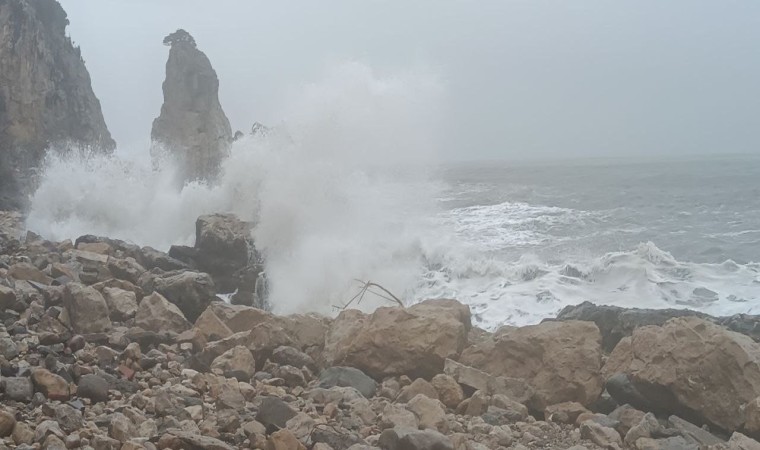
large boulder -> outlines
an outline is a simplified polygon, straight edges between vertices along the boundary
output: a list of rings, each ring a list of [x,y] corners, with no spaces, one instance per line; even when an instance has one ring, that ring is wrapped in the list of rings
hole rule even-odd
[[[519,328],[505,327],[488,339],[483,340],[465,350],[460,357],[460,363],[482,370],[492,375],[526,380],[536,390],[529,406],[535,410],[542,411],[549,405],[572,401],[588,406],[597,400],[602,392],[603,384],[601,373],[602,350],[601,335],[597,326],[591,322],[570,321],[566,322],[547,322],[537,325]]]
[[[258,259],[253,247],[251,233],[252,223],[242,221],[232,214],[213,214],[200,216],[196,222],[195,261],[199,269],[212,275],[219,291],[230,292],[234,291],[237,286],[236,272],[242,269],[252,260]]]
[[[109,310],[106,301],[100,293],[93,288],[77,283],[69,283],[64,287],[63,298],[64,305],[67,309],[72,327],[75,332],[82,334],[103,332],[108,330],[113,326],[109,317]]]
[[[747,336],[731,331],[705,320],[693,317],[671,319],[662,326],[649,326],[635,329],[631,337],[623,339],[611,354],[604,368],[605,376],[621,373],[627,376],[635,389],[656,409],[683,417],[697,423],[708,423],[728,431],[734,431],[742,428],[745,422],[744,408],[757,397],[760,390],[760,345]]]
[[[334,322],[326,337],[324,356],[328,364],[356,367],[376,379],[403,374],[413,377],[431,378],[443,371],[444,361],[448,358],[457,358],[467,344],[467,332],[470,327],[470,308],[453,300],[425,301],[409,308],[395,307],[383,307],[368,315],[355,310],[343,311]]]
[[[162,272],[155,270],[141,275],[139,284],[146,293],[157,292],[179,308],[187,319],[194,322],[212,302],[217,299],[214,283],[210,275],[201,272],[185,271]]]
[[[171,303],[161,295],[156,292],[142,299],[139,305],[135,318],[135,325],[147,331],[151,331],[159,334],[170,333],[179,334],[191,328],[190,324],[177,306]]]

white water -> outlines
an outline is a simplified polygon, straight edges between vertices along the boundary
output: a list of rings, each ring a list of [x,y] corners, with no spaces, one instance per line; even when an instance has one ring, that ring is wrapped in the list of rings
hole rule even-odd
[[[644,237],[661,217],[683,221],[694,217],[693,211],[675,214],[668,208],[643,214],[645,225],[633,223],[625,208],[640,211],[656,198],[648,195],[644,207],[606,199],[608,206],[597,210],[543,205],[543,200],[559,202],[563,195],[539,197],[530,201],[514,201],[506,194],[493,195],[486,193],[507,176],[499,172],[490,182],[445,186],[426,169],[437,164],[435,136],[440,135],[439,121],[445,98],[440,82],[422,71],[379,76],[361,64],[346,64],[329,71],[321,81],[298,89],[285,101],[277,131],[266,137],[249,137],[235,143],[218,186],[192,184],[177,192],[170,165],[153,171],[147,148],[119,149],[116,157],[88,159],[51,157],[34,200],[27,227],[53,239],[75,238],[83,234],[107,235],[166,250],[172,244],[193,244],[195,217],[209,212],[232,212],[255,223],[254,240],[265,256],[273,307],[280,313],[315,311],[329,313],[359,292],[357,279],[378,282],[408,302],[429,298],[452,297],[471,305],[477,325],[490,329],[506,323],[522,326],[555,315],[562,307],[587,300],[630,307],[689,307],[713,314],[760,313],[760,264],[682,262]],[[664,222],[658,225],[656,244],[687,232],[686,246],[706,237],[688,231],[698,224]],[[734,220],[748,225],[748,230],[713,233],[717,237],[750,239],[759,226],[750,216]],[[369,296],[361,307],[368,309],[388,302]],[[559,179],[559,193],[582,184]],[[720,215],[713,228],[722,229],[725,211],[717,207]],[[593,197],[598,189],[593,185],[581,198]],[[594,168],[583,180],[603,175]],[[463,207],[444,206],[465,198]],[[578,173],[581,169],[570,168],[559,175]],[[700,198],[691,202],[704,210]],[[684,183],[687,193],[699,193]],[[688,207],[686,200],[675,207]]]

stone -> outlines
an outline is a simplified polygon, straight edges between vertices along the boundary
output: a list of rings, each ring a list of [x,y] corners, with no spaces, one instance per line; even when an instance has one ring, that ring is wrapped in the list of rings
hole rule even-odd
[[[245,408],[245,398],[240,389],[238,381],[233,378],[223,378],[219,377],[217,383],[212,390],[215,393],[217,409],[231,409],[241,411]]]
[[[644,417],[645,413],[627,404],[619,407],[609,414],[610,418],[619,422],[619,426],[615,429],[624,437],[632,427],[640,423]]]
[[[11,308],[16,302],[16,294],[14,290],[4,285],[0,284],[0,311],[4,311]]]
[[[219,81],[215,72],[205,54],[198,49],[193,38],[185,30],[178,30],[164,39],[164,44],[170,46],[169,56],[166,66],[166,78],[163,84],[164,101],[160,116],[154,120],[151,135],[153,143],[151,154],[156,162],[168,158],[177,165],[179,185],[192,181],[214,181],[219,174],[222,160],[227,157],[232,139],[232,132],[229,121],[223,111],[218,98]]]
[[[760,443],[757,441],[746,436],[738,432],[734,432],[731,436],[728,442],[728,448],[731,450],[760,450]]]
[[[135,319],[135,325],[142,328],[147,331],[151,331],[159,334],[170,333],[179,334],[189,329],[191,325],[177,306],[171,303],[160,294],[155,292],[144,298],[139,304]]]
[[[402,388],[396,401],[400,403],[406,403],[412,398],[419,394],[421,394],[433,399],[438,400],[438,393],[434,387],[427,381],[421,378],[418,378],[409,385]]]
[[[65,401],[70,398],[70,390],[68,382],[60,376],[52,373],[46,369],[39,368],[32,370],[32,380],[37,391],[45,395],[48,399]]]
[[[668,419],[668,423],[670,427],[678,431],[680,435],[688,438],[692,441],[702,446],[714,445],[723,443],[724,441],[711,433],[676,416],[670,416]]]
[[[28,425],[24,423],[19,423],[17,422],[13,430],[12,434],[12,438],[15,444],[18,446],[25,444],[26,445],[30,445],[34,442],[35,434],[34,430]]]
[[[64,288],[63,301],[67,311],[72,327],[76,333],[84,334],[105,332],[112,328],[109,311],[107,304],[101,293],[93,288],[77,283],[68,283]]]
[[[408,410],[416,415],[420,429],[433,429],[444,433],[448,432],[448,427],[445,410],[441,402],[436,399],[433,399],[423,394],[419,394],[408,401],[407,406]]]
[[[23,262],[12,265],[8,270],[8,275],[16,280],[33,281],[45,285],[50,285],[53,279],[30,263]]]
[[[236,346],[222,354],[213,361],[211,365],[212,370],[217,369],[227,376],[248,380],[253,376],[256,370],[256,364],[252,354],[248,348],[244,346]]]
[[[471,391],[480,391],[490,395],[501,394],[521,403],[529,403],[535,394],[535,390],[523,379],[505,377],[497,376],[493,376],[485,372],[449,359],[445,360],[444,373],[450,376],[456,380],[459,384],[465,386]]]
[[[329,365],[343,365],[358,368],[377,380],[388,376],[407,375],[413,377],[430,378],[443,371],[444,361],[448,358],[457,358],[465,347],[470,323],[469,308],[453,300],[435,300],[420,303],[408,308],[394,307],[381,307],[368,316],[355,310],[344,310],[333,323],[326,338],[324,355]]]
[[[328,368],[321,373],[319,379],[319,386],[328,389],[335,386],[344,387],[351,387],[357,390],[366,398],[371,398],[375,394],[377,387],[376,382],[360,370],[350,367],[341,367],[337,366]]]
[[[524,405],[504,395],[498,394],[494,394],[491,398],[490,405],[498,408],[502,410],[502,416],[506,418],[510,422],[519,422],[524,421],[528,418],[529,414],[528,408]]]
[[[453,377],[443,374],[439,374],[431,379],[431,384],[436,391],[441,402],[448,408],[455,409],[464,399],[464,393],[461,387]]]
[[[210,450],[233,450],[235,448],[218,439],[211,437],[192,433],[176,429],[171,429],[159,439],[157,447],[161,449],[170,449],[174,450],[187,449]]]
[[[292,409],[287,403],[276,397],[264,397],[262,400],[257,415],[255,419],[267,427],[273,426],[279,429],[285,428],[288,420],[289,420],[296,416],[297,412]]]
[[[7,360],[11,360],[18,356],[20,352],[16,344],[12,338],[5,336],[0,336],[0,354]]]
[[[383,409],[380,416],[380,424],[381,428],[391,428],[400,427],[418,429],[418,420],[415,414],[401,405],[388,404]]]
[[[114,277],[118,279],[127,281],[133,284],[137,284],[140,276],[147,270],[132,257],[120,258],[109,257],[107,261],[108,267],[109,270]]]
[[[216,289],[210,275],[201,272],[187,271],[177,271],[158,274],[147,272],[140,278],[140,284],[145,292],[155,291],[172,303],[177,306],[187,320],[195,322],[209,305],[216,299]]]
[[[286,422],[286,428],[300,441],[305,443],[316,424],[315,420],[305,413],[299,412],[298,414]]]
[[[17,422],[15,416],[9,412],[4,410],[0,410],[0,438],[4,438],[9,436],[12,434]]]
[[[605,427],[593,421],[589,421],[583,422],[580,427],[581,437],[590,441],[606,449],[622,449],[622,440],[620,435],[613,428]]]
[[[168,255],[167,253],[159,251],[151,247],[147,246],[141,249],[141,256],[140,260],[143,266],[148,270],[158,268],[164,271],[188,270],[189,266],[185,263]]]
[[[229,327],[223,323],[219,317],[216,314],[210,305],[199,317],[196,321],[193,327],[208,342],[214,341],[227,338],[233,334]]]
[[[193,258],[199,269],[209,274],[214,278],[215,284],[223,292],[233,292],[238,286],[234,274],[248,265],[249,261],[259,259],[253,246],[251,232],[253,223],[243,221],[233,214],[211,214],[198,217],[196,224],[196,234],[195,247],[197,251]]]
[[[635,388],[656,410],[678,415],[697,422],[706,422],[724,430],[733,431],[743,427],[745,418],[741,411],[743,406],[755,399],[760,391],[760,345],[747,336],[733,332],[707,321],[694,317],[670,319],[662,327],[650,326],[637,328],[630,338],[623,339],[611,354],[604,368],[605,374],[623,373],[627,376]]]
[[[756,397],[756,398],[749,402],[746,406],[744,411],[745,421],[744,427],[746,432],[753,435],[760,435],[760,397]]]
[[[311,356],[291,346],[281,346],[272,351],[271,361],[280,365],[289,365],[298,368],[302,368],[306,367],[310,369],[316,368],[316,364]]]
[[[31,401],[34,393],[32,381],[28,378],[24,377],[9,377],[1,379],[4,387],[5,398],[15,401],[27,403]]]
[[[589,412],[584,406],[576,402],[565,402],[563,403],[548,406],[544,411],[544,415],[548,421],[567,424],[572,424],[576,422],[576,420],[581,414]]]
[[[701,450],[701,447],[697,444],[689,441],[680,436],[671,437],[662,439],[639,438],[632,447],[638,450]]]
[[[640,438],[651,438],[662,433],[662,427],[653,413],[646,413],[639,423],[631,427],[624,437],[624,441],[628,446],[635,444]]]
[[[71,433],[80,429],[84,425],[84,420],[81,412],[66,404],[62,404],[55,407],[55,419],[64,432]]]
[[[549,405],[572,401],[588,406],[597,400],[602,392],[601,361],[602,356],[601,335],[596,325],[592,322],[568,321],[564,322],[548,322],[520,328],[504,327],[490,339],[467,348],[462,354],[460,363],[482,370],[492,375],[523,379],[531,385],[535,393],[528,406],[541,412]]]
[[[86,374],[81,377],[77,386],[77,396],[88,399],[94,402],[108,402],[109,383],[102,377],[94,374]]]
[[[102,292],[104,298],[107,304],[111,320],[123,322],[132,318],[136,315],[138,305],[136,293],[118,288],[104,288]]]
[[[384,450],[454,450],[453,444],[449,438],[439,432],[432,430],[420,430],[397,427],[385,430],[380,436],[378,443],[379,447]]]
[[[137,436],[137,429],[134,423],[122,413],[114,413],[111,417],[108,427],[110,437],[124,443]]]
[[[271,434],[267,441],[266,450],[306,450],[306,447],[288,430],[280,430]]]

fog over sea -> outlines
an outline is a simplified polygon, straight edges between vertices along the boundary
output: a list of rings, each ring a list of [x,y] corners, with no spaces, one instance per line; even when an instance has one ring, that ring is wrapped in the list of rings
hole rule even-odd
[[[380,76],[360,63],[338,65],[282,103],[281,121],[269,135],[247,136],[234,144],[217,185],[190,184],[178,191],[170,164],[155,168],[150,160],[147,141],[144,147],[118,149],[114,157],[51,156],[45,165],[26,225],[52,239],[74,238],[83,234],[103,235],[165,250],[172,244],[192,244],[196,216],[214,212],[232,212],[255,223],[254,241],[265,257],[272,307],[279,313],[314,311],[332,315],[359,291],[359,280],[378,282],[409,304],[427,298],[455,298],[471,306],[475,324],[491,330],[503,324],[524,325],[554,316],[562,307],[587,301],[631,307],[692,308],[716,315],[760,312],[760,158],[748,156],[545,160],[539,163],[517,162],[443,163],[436,155],[440,111],[446,92],[434,75],[412,71]],[[359,306],[365,310],[389,303],[370,294]]]

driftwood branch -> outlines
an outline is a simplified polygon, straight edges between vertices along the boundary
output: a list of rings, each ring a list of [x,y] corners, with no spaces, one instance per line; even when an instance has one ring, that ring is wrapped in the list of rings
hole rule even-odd
[[[351,298],[344,306],[333,306],[337,309],[344,310],[348,308],[351,304],[355,302],[358,304],[362,301],[367,293],[374,295],[388,301],[396,303],[403,308],[404,306],[403,302],[391,292],[380,284],[370,281],[357,280],[356,281],[362,284],[362,285],[358,293]],[[382,292],[377,292],[376,290],[380,290]]]

